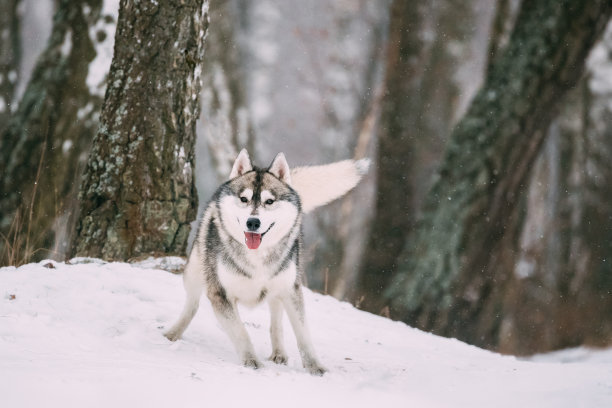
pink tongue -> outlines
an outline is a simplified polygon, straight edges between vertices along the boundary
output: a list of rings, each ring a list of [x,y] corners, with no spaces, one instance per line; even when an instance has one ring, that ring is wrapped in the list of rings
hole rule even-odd
[[[260,246],[261,240],[261,234],[259,234],[251,232],[244,232],[245,236],[245,242],[248,248],[251,249],[256,249]]]

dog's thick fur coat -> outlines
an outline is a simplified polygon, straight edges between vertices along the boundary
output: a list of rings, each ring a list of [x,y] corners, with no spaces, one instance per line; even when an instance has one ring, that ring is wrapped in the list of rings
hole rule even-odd
[[[367,170],[369,162],[365,160],[356,161],[348,160],[327,165],[290,169],[283,154],[279,153],[268,169],[253,167],[247,152],[243,149],[238,156],[231,171],[230,180],[220,186],[205,210],[184,273],[186,300],[183,311],[178,320],[164,335],[172,341],[179,339],[198,310],[201,294],[205,290],[220,323],[234,345],[243,364],[248,367],[259,368],[261,364],[255,354],[253,346],[238,313],[237,303],[253,306],[267,300],[271,315],[270,331],[272,347],[271,361],[285,365],[288,358],[282,342],[282,312],[286,311],[294,331],[304,367],[313,375],[322,375],[327,371],[317,359],[306,322],[301,285],[302,279],[301,254],[302,242],[302,215],[343,195],[355,186]]]

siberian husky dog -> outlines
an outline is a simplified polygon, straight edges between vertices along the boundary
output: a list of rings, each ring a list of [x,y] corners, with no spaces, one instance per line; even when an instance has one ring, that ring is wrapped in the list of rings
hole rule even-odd
[[[322,375],[327,371],[317,359],[306,322],[301,284],[302,280],[302,234],[301,229],[302,215],[343,195],[355,186],[367,171],[370,160],[347,160],[326,165],[290,169],[283,153],[279,153],[268,168],[253,167],[246,150],[242,150],[235,161],[228,181],[220,186],[205,209],[183,276],[186,295],[184,308],[177,322],[163,334],[171,341],[179,339],[197,312],[201,295],[205,290],[220,324],[231,340],[243,364],[256,369],[262,366],[255,354],[253,346],[239,315],[237,303],[253,306],[267,301],[271,315],[270,329],[272,352],[269,360],[279,364],[286,364],[288,359],[282,340],[282,318],[285,311],[293,328],[304,367],[313,375]]]

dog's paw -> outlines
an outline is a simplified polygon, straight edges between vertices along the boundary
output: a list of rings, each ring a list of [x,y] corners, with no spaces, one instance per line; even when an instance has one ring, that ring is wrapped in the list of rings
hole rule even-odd
[[[247,356],[243,359],[243,365],[246,367],[256,369],[263,367],[262,363],[258,361],[256,357],[251,355]]]
[[[323,376],[328,370],[319,364],[314,362],[313,363],[307,364],[305,367],[308,372],[312,375],[317,376]]]
[[[171,330],[169,330],[163,333],[163,335],[169,340],[173,342],[178,340],[181,337],[180,334],[175,331]]]
[[[284,352],[280,351],[273,351],[272,355],[267,359],[277,364],[280,364],[287,365],[288,359],[287,355]]]

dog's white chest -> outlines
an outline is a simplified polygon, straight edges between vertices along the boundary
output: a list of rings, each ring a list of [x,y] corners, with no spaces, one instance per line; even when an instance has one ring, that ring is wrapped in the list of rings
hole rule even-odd
[[[217,272],[220,283],[224,288],[228,297],[248,306],[254,306],[265,299],[272,297],[276,297],[283,294],[289,294],[296,280],[297,269],[294,262],[290,262],[285,269],[275,274],[274,270],[260,266],[248,271],[250,277],[237,272],[230,267],[221,260],[217,261]]]

